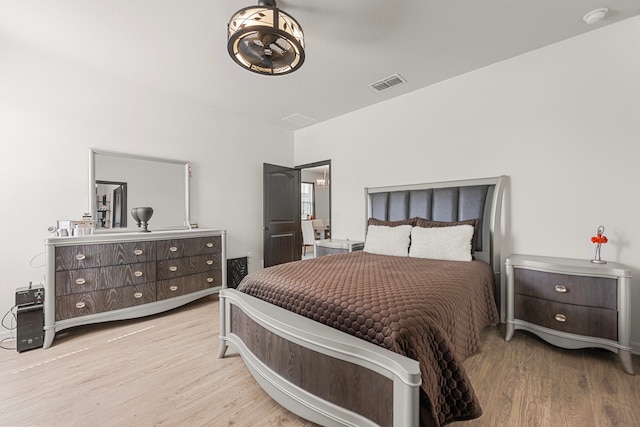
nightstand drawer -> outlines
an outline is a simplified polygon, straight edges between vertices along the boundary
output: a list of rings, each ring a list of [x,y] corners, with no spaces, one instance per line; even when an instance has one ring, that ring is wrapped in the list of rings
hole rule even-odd
[[[515,317],[519,319],[552,329],[575,334],[614,340],[618,340],[617,327],[617,312],[613,310],[552,302],[537,298],[516,294],[514,304]]]
[[[599,307],[613,310],[617,310],[617,280],[612,278],[593,277],[554,273],[518,268],[514,268],[514,293],[563,303],[568,302],[574,305],[581,305],[593,307]]]

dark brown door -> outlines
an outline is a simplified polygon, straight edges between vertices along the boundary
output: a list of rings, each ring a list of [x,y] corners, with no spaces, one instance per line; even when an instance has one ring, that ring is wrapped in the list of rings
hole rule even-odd
[[[271,266],[301,259],[302,242],[301,231],[301,205],[300,201],[301,173],[299,169],[285,167],[264,163],[263,168],[264,214],[264,242],[263,246],[264,258],[264,267]]]

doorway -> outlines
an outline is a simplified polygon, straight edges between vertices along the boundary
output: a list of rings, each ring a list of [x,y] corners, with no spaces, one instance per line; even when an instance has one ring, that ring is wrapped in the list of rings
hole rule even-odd
[[[127,228],[127,182],[105,181],[96,180],[95,186],[96,190],[97,216],[95,220],[98,228]]]
[[[302,204],[301,200],[302,190],[302,172],[309,170],[308,180],[313,184],[314,193],[318,190],[317,196],[321,197],[320,205],[313,209],[319,208],[318,212],[326,221],[326,225],[323,229],[323,238],[330,238],[332,231],[330,227],[331,209],[331,197],[330,160],[303,165],[292,168],[263,163],[263,228],[264,232],[263,241],[264,268],[270,266],[301,259],[303,246],[302,227]]]
[[[301,220],[315,220],[315,235],[316,239],[330,239],[332,234],[331,225],[331,160],[327,160],[296,166],[296,168],[301,170]]]

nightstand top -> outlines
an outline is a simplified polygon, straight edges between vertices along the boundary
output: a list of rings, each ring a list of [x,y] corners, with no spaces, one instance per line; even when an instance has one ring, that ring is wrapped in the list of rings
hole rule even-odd
[[[505,264],[508,266],[536,269],[552,272],[581,274],[584,275],[594,275],[624,277],[631,278],[631,270],[625,265],[613,262],[608,262],[605,264],[597,264],[585,259],[578,259],[530,255],[514,254],[506,258]]]
[[[344,239],[322,239],[314,241],[315,245],[329,248],[342,249],[347,249],[350,247],[356,247],[359,245],[364,245],[363,241]]]

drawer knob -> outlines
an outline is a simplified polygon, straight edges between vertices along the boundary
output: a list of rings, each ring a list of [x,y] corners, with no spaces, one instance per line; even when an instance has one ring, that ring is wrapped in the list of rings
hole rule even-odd
[[[555,320],[559,322],[566,322],[567,319],[565,315],[561,314],[556,314],[555,316]]]
[[[87,281],[83,278],[80,278],[76,279],[75,283],[79,285],[85,284],[86,282]]]
[[[214,246],[213,243],[210,242],[205,245],[209,248],[212,248]]]
[[[143,272],[141,271],[135,271],[134,274],[135,277],[141,277],[143,274]]]
[[[87,257],[83,254],[77,254],[75,258],[78,260],[83,260]]]
[[[75,307],[79,309],[81,309],[85,307],[85,303],[83,302],[80,302],[76,303]]]
[[[142,255],[143,251],[140,249],[135,249],[134,252],[135,256],[136,254],[137,256]]]
[[[567,288],[565,286],[561,285],[555,285],[555,291],[559,293],[565,293],[567,292]]]
[[[206,261],[207,265],[213,265],[214,261],[212,260],[208,260]]]
[[[171,272],[174,272],[178,270],[178,267],[176,266],[170,266],[169,269]]]
[[[173,285],[169,287],[170,291],[174,292],[177,291],[178,287],[174,285]]]
[[[214,279],[210,277],[206,279],[208,283],[212,283],[214,280]]]
[[[138,299],[142,297],[144,295],[140,292],[136,292],[134,295],[134,298]]]
[[[177,247],[173,246],[168,249],[172,252],[176,252],[177,251]]]

